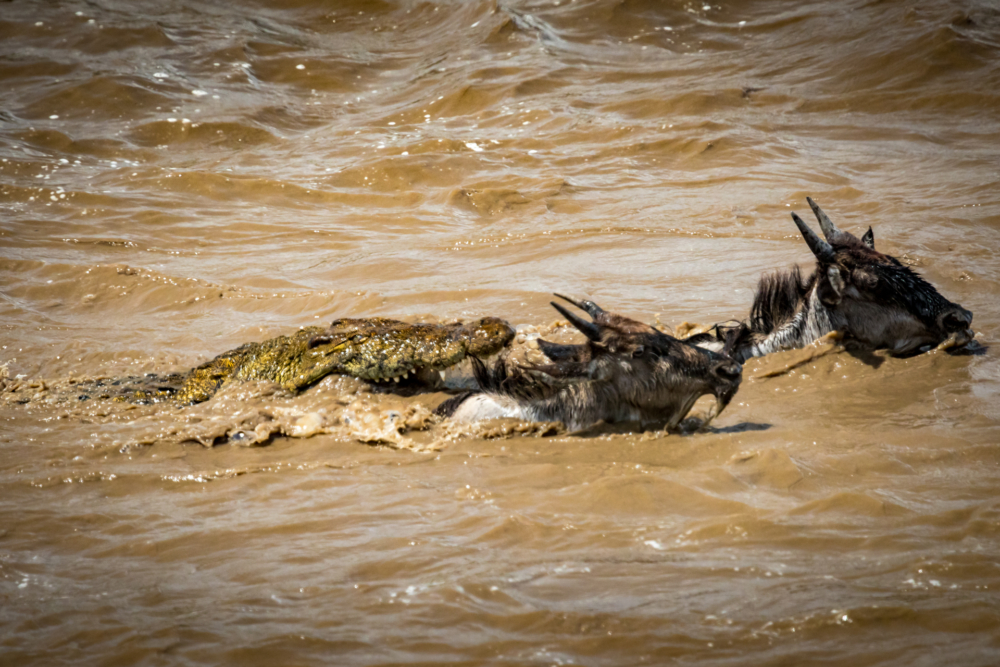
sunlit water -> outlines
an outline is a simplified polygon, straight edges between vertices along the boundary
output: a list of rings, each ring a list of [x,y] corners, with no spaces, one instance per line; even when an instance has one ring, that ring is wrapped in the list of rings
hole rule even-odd
[[[9,381],[67,383],[69,378],[181,371],[231,348],[346,315],[448,320],[494,315],[544,330],[555,320],[551,292],[585,296],[631,317],[673,325],[746,317],[759,274],[812,259],[788,215],[812,195],[843,229],[874,229],[877,246],[912,264],[947,297],[971,310],[985,354],[872,360],[834,351],[809,360],[783,355],[747,363],[743,387],[712,433],[690,435],[448,429],[447,424],[401,434],[386,418],[417,420],[445,396],[403,398],[367,393],[359,382],[331,379],[296,399],[249,385],[192,408],[5,404],[0,409],[0,659],[3,664],[417,664],[606,665],[663,664],[993,665],[1000,663],[1000,372],[992,346],[1000,331],[1000,160],[1000,12],[989,2],[688,3],[655,1],[231,3],[14,1],[0,3],[0,359]]]

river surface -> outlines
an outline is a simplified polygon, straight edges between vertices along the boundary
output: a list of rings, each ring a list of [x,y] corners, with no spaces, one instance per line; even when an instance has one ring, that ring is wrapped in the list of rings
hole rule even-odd
[[[644,0],[243,2],[12,0],[0,6],[0,375],[38,388],[39,401],[0,405],[0,665],[920,665],[1000,665],[1000,262],[1000,8],[987,1],[703,2]],[[348,315],[439,321],[497,315],[526,330],[550,330],[552,291],[585,297],[632,318],[671,325],[746,317],[761,272],[813,261],[788,213],[809,214],[805,196],[814,197],[841,227],[859,234],[872,225],[877,246],[916,267],[943,295],[971,310],[982,354],[860,358],[834,348],[749,361],[739,394],[709,432],[690,435],[599,430],[578,435],[507,425],[456,430],[424,419],[444,394],[397,397],[370,392],[358,381],[333,377],[294,399],[249,383],[192,408],[49,404],[43,387],[88,378],[184,370],[237,346]]]

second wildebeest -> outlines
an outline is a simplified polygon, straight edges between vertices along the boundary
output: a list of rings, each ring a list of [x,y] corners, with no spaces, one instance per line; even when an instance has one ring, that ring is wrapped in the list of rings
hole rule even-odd
[[[501,358],[490,368],[474,360],[475,371],[481,390],[450,399],[438,409],[439,413],[458,421],[471,421],[506,417],[532,421],[562,421],[569,430],[577,430],[598,422],[637,422],[642,426],[677,428],[699,397],[708,394],[715,396],[716,404],[703,426],[722,411],[736,393],[742,377],[742,365],[726,357],[684,342],[637,321],[605,311],[591,301],[579,302],[557,295],[588,313],[593,321],[585,320],[556,303],[551,303],[573,326],[586,336],[587,342],[580,345],[561,345],[540,340],[540,348],[553,363],[547,365],[518,367]]]

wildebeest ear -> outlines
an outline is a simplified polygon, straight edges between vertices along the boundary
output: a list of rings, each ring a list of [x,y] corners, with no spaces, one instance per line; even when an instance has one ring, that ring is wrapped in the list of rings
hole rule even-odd
[[[871,249],[875,250],[874,239],[874,235],[871,226],[869,226],[868,230],[863,236],[861,240],[864,244]]]
[[[829,306],[835,306],[841,302],[843,293],[845,288],[845,283],[840,270],[837,266],[831,266],[827,268],[826,275],[820,280],[817,293],[822,303]]]
[[[569,345],[553,343],[540,338],[537,341],[539,348],[547,358],[555,362],[564,361],[570,361],[579,362],[585,360],[587,349],[587,345]]]

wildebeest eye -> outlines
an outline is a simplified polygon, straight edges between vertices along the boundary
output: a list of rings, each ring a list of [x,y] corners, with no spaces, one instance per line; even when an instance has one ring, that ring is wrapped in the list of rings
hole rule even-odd
[[[718,376],[730,380],[734,380],[740,377],[742,372],[742,366],[734,361],[723,361],[716,365],[713,371]]]
[[[954,332],[963,331],[971,325],[972,318],[971,313],[959,307],[956,307],[939,318],[943,329],[949,333]]]
[[[633,358],[638,358],[643,355],[645,350],[644,346],[640,345],[633,350],[632,355]]]
[[[857,269],[852,272],[852,281],[859,287],[870,290],[875,288],[878,283],[878,277],[874,274],[863,270]]]

